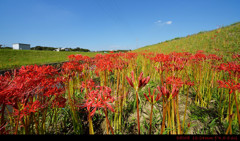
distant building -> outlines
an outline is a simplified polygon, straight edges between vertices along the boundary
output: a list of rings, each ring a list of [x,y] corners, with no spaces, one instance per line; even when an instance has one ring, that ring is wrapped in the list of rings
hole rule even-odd
[[[55,51],[59,52],[60,50],[60,48],[58,48],[53,51]]]
[[[69,51],[69,49],[67,48],[58,48],[53,51],[55,51],[59,52],[60,51]]]
[[[14,43],[16,44],[13,44],[13,49],[16,50],[30,50],[30,44]]]

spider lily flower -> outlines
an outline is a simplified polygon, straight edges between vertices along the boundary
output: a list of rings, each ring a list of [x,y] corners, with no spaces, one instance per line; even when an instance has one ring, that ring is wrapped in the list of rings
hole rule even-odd
[[[141,72],[139,78],[138,79],[139,81],[138,88],[142,88],[142,87],[146,86],[146,85],[150,80],[150,76],[148,76],[144,78],[142,78],[143,74],[143,72]]]
[[[232,92],[238,89],[240,90],[240,83],[236,83],[236,81],[232,80],[224,81],[220,80],[216,81],[219,83],[219,87],[222,88],[226,88],[230,90],[229,94],[230,94],[234,93]]]
[[[171,99],[175,97],[179,92],[179,89],[177,85],[173,84],[172,87],[171,94],[170,91],[166,88],[166,84],[163,84],[165,85],[161,87],[159,86],[156,88],[160,91],[158,92],[162,92],[160,93],[165,96],[166,97],[168,98],[166,99]]]
[[[183,87],[181,86],[185,83],[183,82],[182,81],[180,78],[175,77],[168,77],[166,81],[167,84],[175,85],[177,87]]]
[[[127,75],[126,78],[127,80],[131,87],[132,87],[137,91],[145,86],[146,86],[146,85],[150,80],[150,76],[144,77],[143,76],[143,72],[141,72],[138,78],[138,85],[137,82],[134,78],[134,71],[132,71],[131,74],[132,78],[130,79]]]
[[[109,109],[110,111],[114,112],[114,110],[111,105],[116,100],[110,95],[111,93],[111,88],[104,86],[97,86],[95,87],[100,89],[93,90],[89,92],[88,97],[82,107],[82,108],[87,107],[87,109],[90,113],[91,118],[95,113],[97,109],[103,108],[105,110]]]
[[[159,91],[159,93],[160,91],[162,95],[168,98],[169,98],[170,94],[168,89],[166,88],[166,84],[164,84],[164,86],[159,87],[161,86],[157,86],[157,88]]]
[[[157,89],[154,89],[152,94],[151,95],[150,88],[148,88],[149,95],[148,96],[144,93],[145,98],[151,103],[154,104],[161,98],[162,94],[157,94],[156,98],[154,99],[155,94],[156,90]]]

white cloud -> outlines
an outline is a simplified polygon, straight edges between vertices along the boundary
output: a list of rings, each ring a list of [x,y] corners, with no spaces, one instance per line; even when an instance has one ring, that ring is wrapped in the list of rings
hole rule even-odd
[[[162,22],[161,20],[157,20],[159,21],[154,22],[155,24],[163,26],[161,25],[168,25],[172,24],[172,21],[170,21]]]
[[[163,21],[159,20],[154,23],[161,23]]]
[[[167,21],[166,24],[172,24],[172,21]]]

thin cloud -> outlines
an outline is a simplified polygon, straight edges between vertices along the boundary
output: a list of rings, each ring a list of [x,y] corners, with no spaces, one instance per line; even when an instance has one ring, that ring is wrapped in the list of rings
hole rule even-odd
[[[159,20],[155,22],[154,23],[161,26],[164,25],[168,25],[172,24],[172,21],[168,21],[164,22],[160,20]]]
[[[163,21],[159,20],[154,23],[163,23],[161,22]]]
[[[166,24],[168,24],[168,25],[173,23],[171,22],[173,21],[167,21]]]

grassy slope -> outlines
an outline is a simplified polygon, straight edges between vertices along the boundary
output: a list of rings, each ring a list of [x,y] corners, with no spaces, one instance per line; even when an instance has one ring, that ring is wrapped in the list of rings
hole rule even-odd
[[[184,51],[194,53],[198,50],[202,50],[206,52],[207,53],[213,53],[219,55],[224,55],[225,57],[230,56],[232,52],[236,53],[240,53],[240,22],[224,27],[214,30],[206,32],[200,32],[200,33],[185,37],[178,39],[174,39],[170,41],[166,41],[161,43],[156,44],[147,46],[134,50],[136,52],[145,51],[145,50],[154,52],[165,53],[169,53],[174,51],[177,52],[182,52]]]
[[[72,54],[80,54],[92,57],[93,57],[98,53],[86,52],[70,52],[66,51],[64,52],[46,51],[25,50],[18,50],[4,49],[0,49],[0,70],[3,69],[17,68],[23,65],[40,64],[52,63],[59,62],[67,61],[69,59],[66,57]]]

